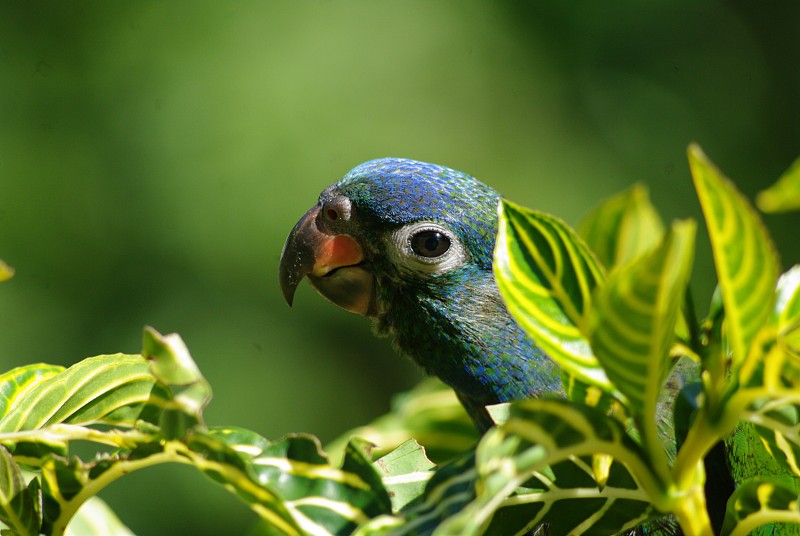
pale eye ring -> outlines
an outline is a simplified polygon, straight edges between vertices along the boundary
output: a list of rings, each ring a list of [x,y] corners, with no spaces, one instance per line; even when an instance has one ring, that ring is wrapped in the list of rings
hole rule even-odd
[[[392,247],[388,248],[387,252],[393,257],[396,264],[418,274],[439,274],[448,272],[460,266],[466,261],[467,255],[466,249],[454,231],[440,222],[421,221],[408,224],[397,229],[390,235]]]
[[[418,232],[410,237],[410,246],[413,252],[422,257],[431,259],[439,257],[445,254],[450,248],[451,243],[449,237],[437,230],[431,229],[427,229]]]

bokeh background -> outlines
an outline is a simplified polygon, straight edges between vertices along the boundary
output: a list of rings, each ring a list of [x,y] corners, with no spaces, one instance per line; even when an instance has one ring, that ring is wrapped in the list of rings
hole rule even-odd
[[[598,2],[522,1],[255,1],[131,2],[101,1],[4,1],[0,7],[0,257],[16,268],[16,278],[0,286],[0,368],[40,361],[69,364],[94,354],[139,351],[142,325],[181,334],[216,391],[207,413],[209,424],[238,424],[273,438],[292,431],[313,432],[325,441],[388,410],[390,394],[411,386],[420,376],[411,364],[395,356],[387,341],[373,338],[367,321],[331,307],[304,285],[291,311],[282,301],[277,284],[278,259],[285,236],[322,188],[362,161],[383,156],[404,156],[448,165],[476,175],[519,203],[553,212],[574,224],[599,200],[641,180],[666,219],[699,215],[685,159],[686,144],[695,139],[749,197],[773,182],[800,152],[800,6],[797,2],[706,1]],[[241,534],[255,517],[231,495],[186,467],[167,467],[130,475],[102,494],[137,534]],[[766,216],[786,267],[800,260],[797,215]],[[714,279],[707,245],[701,237],[695,276],[702,311]]]

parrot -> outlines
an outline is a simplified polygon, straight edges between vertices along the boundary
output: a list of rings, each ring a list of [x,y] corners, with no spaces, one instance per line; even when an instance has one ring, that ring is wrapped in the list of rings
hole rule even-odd
[[[289,306],[301,280],[305,277],[319,294],[339,307],[370,318],[377,334],[390,337],[395,348],[422,368],[425,373],[436,377],[453,389],[480,432],[494,424],[485,409],[486,405],[562,392],[559,369],[513,320],[501,297],[492,272],[492,258],[498,223],[497,206],[500,194],[468,174],[441,166],[407,159],[385,158],[360,164],[321,193],[317,203],[295,225],[285,243],[280,260],[280,287]]]
[[[447,167],[403,158],[381,158],[360,164],[322,191],[317,201],[293,227],[283,247],[279,265],[279,281],[283,296],[291,307],[297,288],[305,277],[320,295],[344,310],[369,317],[378,336],[388,336],[398,352],[414,361],[426,374],[437,377],[453,389],[480,433],[495,425],[485,406],[492,404],[542,396],[564,396],[560,369],[512,318],[500,294],[492,270],[500,194],[470,175]],[[724,505],[734,486],[728,473],[707,482],[706,490],[719,506],[712,515],[715,527],[721,526]],[[662,407],[658,422],[671,423],[671,409]],[[713,458],[719,460],[725,455],[715,451]]]

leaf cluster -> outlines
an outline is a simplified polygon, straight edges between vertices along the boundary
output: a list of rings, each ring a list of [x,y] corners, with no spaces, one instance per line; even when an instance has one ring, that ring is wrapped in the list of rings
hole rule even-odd
[[[452,391],[430,379],[396,399],[391,413],[327,446],[327,454],[314,436],[295,434],[272,441],[241,427],[207,427],[203,415],[212,393],[180,337],[145,329],[141,355],[99,355],[66,368],[42,364],[20,367],[0,376],[0,521],[2,534],[131,534],[97,496],[105,486],[130,472],[164,463],[189,464],[237,495],[260,517],[262,534],[435,534],[439,535],[672,533],[678,526],[687,534],[747,534],[754,531],[789,533],[800,525],[800,385],[800,266],[780,274],[777,255],[756,211],[695,145],[689,148],[690,166],[709,232],[720,286],[706,318],[698,320],[689,289],[697,225],[688,219],[665,226],[640,185],[601,204],[575,231],[553,216],[502,201],[494,267],[499,288],[514,318],[562,368],[566,399],[539,398],[489,408],[498,425],[479,439]],[[757,201],[764,211],[800,207],[800,166],[796,165]],[[736,490],[719,505],[711,492],[720,469],[733,479]],[[84,460],[70,451],[72,442],[94,443],[97,455]],[[13,269],[0,262],[0,279],[11,277]],[[718,452],[724,452],[721,465],[711,463]]]

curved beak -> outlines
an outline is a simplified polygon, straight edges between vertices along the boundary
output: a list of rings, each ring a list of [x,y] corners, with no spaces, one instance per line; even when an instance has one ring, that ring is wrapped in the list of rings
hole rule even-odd
[[[318,293],[336,305],[348,311],[367,316],[373,311],[374,291],[374,277],[365,267],[363,250],[356,240],[345,234],[336,235],[327,233],[318,226],[319,206],[315,206],[300,219],[288,236],[281,255],[279,275],[281,288],[286,302],[291,306],[297,288],[304,277],[308,277],[309,281]]]

